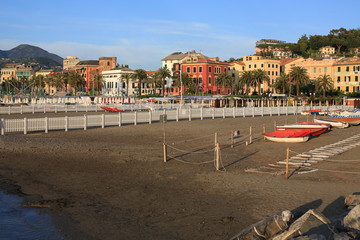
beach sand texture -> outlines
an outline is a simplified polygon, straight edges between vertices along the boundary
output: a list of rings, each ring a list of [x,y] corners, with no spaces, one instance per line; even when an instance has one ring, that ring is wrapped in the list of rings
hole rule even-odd
[[[295,144],[276,143],[263,140],[260,134],[264,125],[267,129],[273,131],[274,121],[280,124],[295,122],[295,116],[273,116],[275,117],[236,118],[199,120],[161,123],[130,125],[100,129],[57,131],[47,133],[13,134],[1,135],[0,150],[0,171],[1,181],[10,180],[21,187],[21,191],[30,195],[41,195],[43,200],[49,200],[46,206],[53,214],[66,239],[229,239],[246,227],[268,216],[284,210],[303,211],[313,208],[320,210],[328,217],[341,213],[344,209],[343,199],[349,194],[359,191],[360,173],[360,162],[321,162],[312,166],[321,169],[335,170],[338,172],[319,171],[301,175],[293,174],[288,181],[282,176],[263,174],[246,173],[245,169],[259,167],[285,159],[287,146],[294,152],[300,153],[345,139],[360,132],[360,127],[354,126],[347,129],[335,129],[305,143]],[[256,142],[247,146],[243,144],[235,144],[234,148],[229,147],[231,131],[240,130],[240,136],[247,136],[251,124]],[[218,132],[218,141],[221,147],[221,159],[226,171],[216,171],[213,164],[214,154],[213,150],[215,132]],[[346,152],[330,158],[340,160],[359,160],[360,148],[356,147]],[[168,149],[169,161],[164,164],[163,155],[164,128]],[[298,121],[306,121],[306,116],[298,116]],[[190,154],[194,149],[203,152]],[[205,164],[195,164],[201,162],[210,162]]]

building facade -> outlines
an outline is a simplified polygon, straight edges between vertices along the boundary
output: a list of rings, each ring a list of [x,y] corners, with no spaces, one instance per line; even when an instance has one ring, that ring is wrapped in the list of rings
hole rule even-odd
[[[102,90],[102,94],[106,96],[131,96],[135,95],[133,80],[131,79],[130,78],[128,84],[125,79],[122,78],[123,74],[131,74],[135,72],[126,65],[122,65],[118,67],[110,70],[102,71],[101,76],[102,74],[102,79],[104,84]]]
[[[196,86],[198,93],[221,94],[230,94],[231,89],[227,86],[226,88],[216,85],[216,78],[218,74],[228,72],[229,63],[225,62],[221,62],[218,57],[210,58],[200,53],[195,53],[197,52],[193,51],[189,52],[182,62],[182,72],[186,72],[191,78],[194,82]]]
[[[337,90],[343,91],[345,93],[359,92],[360,91],[359,86],[360,86],[359,82],[360,74],[360,58],[358,57],[354,57],[350,58],[343,58],[333,64],[333,74],[334,88]]]
[[[67,56],[63,61],[63,70],[74,70],[76,65],[80,62],[80,59],[75,56]]]

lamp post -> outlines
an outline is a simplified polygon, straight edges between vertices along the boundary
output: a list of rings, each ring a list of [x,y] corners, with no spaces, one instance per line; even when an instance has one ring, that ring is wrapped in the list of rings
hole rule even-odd
[[[181,97],[180,104],[180,108],[182,106],[183,98],[183,86],[182,77],[181,64],[179,64],[179,68],[180,74],[179,72],[180,76],[180,85],[181,83],[180,91]]]

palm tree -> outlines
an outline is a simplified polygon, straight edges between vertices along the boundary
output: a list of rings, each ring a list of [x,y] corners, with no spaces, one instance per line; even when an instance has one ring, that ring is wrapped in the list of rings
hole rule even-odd
[[[156,89],[161,88],[163,86],[163,82],[160,76],[159,72],[157,72],[155,73],[150,75],[148,79],[148,83],[152,85],[152,89],[153,88],[155,89],[154,93],[156,93]]]
[[[81,74],[75,71],[71,71],[73,72],[69,72],[64,79],[65,81],[65,78],[67,82],[70,86],[70,87],[74,89],[74,95],[76,95],[78,90],[80,89],[84,89],[86,83],[85,79],[81,76]]]
[[[141,92],[141,83],[146,80],[148,79],[147,74],[145,70],[141,69],[136,69],[132,75],[132,79],[138,81],[138,94],[140,97],[142,93]]]
[[[244,71],[241,75],[239,81],[240,85],[244,86],[245,88],[245,94],[247,95],[249,91],[249,87],[254,84],[252,83],[254,78],[253,73],[253,71]]]
[[[323,94],[323,95],[324,100],[326,96],[326,92],[332,89],[333,89],[334,84],[332,78],[328,75],[324,74],[324,75],[318,77],[315,83],[315,84],[317,91],[322,92]]]
[[[158,75],[159,77],[162,81],[162,96],[165,96],[165,82],[166,80],[164,79],[171,77],[171,75],[170,71],[167,67],[163,67],[159,69]]]
[[[309,77],[305,68],[296,66],[298,67],[293,67],[290,73],[290,77],[292,84],[296,86],[296,96],[298,97],[300,94],[300,86],[303,85],[307,84],[308,80],[309,82]]]
[[[264,84],[262,83],[267,82],[269,85],[270,78],[266,72],[265,70],[261,69],[252,70],[254,71],[253,72],[254,79],[253,83],[255,90],[257,85],[258,89],[258,95],[260,92],[261,88],[261,84]]]
[[[185,72],[182,72],[181,75],[181,82],[180,79],[180,75],[177,75],[173,78],[175,79],[174,84],[177,87],[181,88],[181,85],[183,86],[185,94],[195,94],[196,90],[196,86],[194,82],[191,78],[189,74]],[[182,81],[182,84],[181,83]]]
[[[100,93],[104,84],[104,81],[102,75],[98,74],[94,75],[92,79],[92,82],[93,94],[95,89],[97,93],[96,95],[100,95]]]
[[[32,93],[34,89],[35,91],[37,96],[39,93],[39,89],[44,89],[45,85],[45,77],[42,75],[37,75],[39,76],[35,76],[31,79],[32,81]]]
[[[128,93],[129,87],[129,83],[131,78],[131,74],[129,73],[125,73],[121,75],[121,81],[124,82],[125,80],[126,88],[126,96],[128,96],[129,92]]]
[[[280,93],[285,94],[290,90],[289,76],[287,74],[283,73],[282,72],[278,78],[277,78],[273,87],[277,90],[281,91],[280,92]]]
[[[231,87],[232,85],[233,80],[231,76],[226,72],[224,72],[217,75],[215,81],[215,85],[223,87],[222,88],[222,93],[223,95],[225,91],[225,87]]]

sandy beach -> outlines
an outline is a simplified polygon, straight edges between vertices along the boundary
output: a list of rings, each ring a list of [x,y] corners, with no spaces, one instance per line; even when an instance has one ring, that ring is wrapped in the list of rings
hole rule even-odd
[[[257,167],[285,159],[286,148],[289,147],[294,152],[300,153],[345,139],[360,132],[360,126],[355,126],[345,129],[336,129],[301,144],[288,144],[276,143],[263,140],[260,134],[264,126],[269,130],[273,130],[274,122],[281,124],[295,122],[295,116],[275,116],[271,117],[212,119],[149,124],[127,125],[102,129],[72,130],[68,132],[56,131],[47,133],[13,134],[1,135],[0,148],[0,178],[2,188],[12,189],[13,184],[19,185],[23,194],[41,196],[29,198],[30,203],[43,204],[55,217],[55,222],[66,239],[228,239],[249,225],[265,217],[287,209],[298,213],[315,207],[329,217],[339,214],[344,211],[344,197],[351,193],[360,191],[360,163],[345,160],[359,160],[360,148],[355,148],[332,158],[344,162],[324,162],[313,165],[321,171],[301,175],[293,174],[288,181],[282,176],[263,174],[246,173],[245,169]],[[229,147],[231,131],[240,130],[241,137],[249,134],[249,125],[254,126],[255,142],[247,146],[243,144],[235,144],[234,148]],[[223,171],[216,171],[213,164],[214,154],[213,150],[215,132],[217,132],[220,145]],[[163,163],[163,146],[164,136],[168,146],[169,162]],[[306,116],[298,116],[298,121],[306,121]],[[44,116],[35,114],[27,117],[37,117]]]

